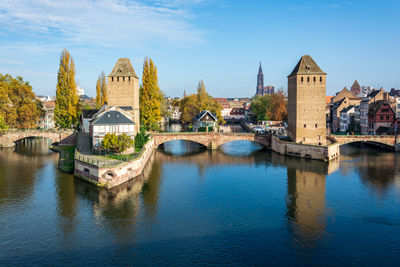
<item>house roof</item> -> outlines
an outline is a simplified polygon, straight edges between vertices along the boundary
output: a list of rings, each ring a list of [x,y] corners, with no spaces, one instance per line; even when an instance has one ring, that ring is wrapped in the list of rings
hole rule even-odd
[[[355,97],[347,88],[348,87],[344,87],[343,89],[334,96],[332,100],[333,102],[337,102],[345,98],[346,97],[350,98]]]
[[[82,110],[82,117],[85,118],[92,118],[94,114],[95,114],[100,110],[98,109],[88,109],[86,110]]]
[[[228,100],[225,98],[214,98],[214,100],[218,102],[224,109],[226,108],[230,108],[230,106]]]
[[[131,106],[119,106],[117,107],[125,111],[132,111],[133,109],[133,107]]]
[[[395,114],[395,113],[390,106],[389,103],[388,103],[383,100],[379,100],[369,104],[369,110],[368,115],[375,115],[379,110],[382,106],[382,105],[387,104],[388,107],[393,114]]]
[[[333,97],[334,99],[334,96],[326,96],[326,104],[329,104],[331,101]]]
[[[133,77],[138,78],[133,68],[129,58],[119,58],[112,71],[109,75],[111,77]]]
[[[346,113],[355,107],[354,105],[351,105],[345,108],[340,112],[342,112]]]
[[[195,118],[193,119],[199,121],[200,121],[203,116],[207,114],[209,114],[215,121],[219,120],[216,118],[216,114],[212,114],[210,111],[206,110],[203,111],[197,114]]]
[[[305,75],[314,75],[312,74],[319,75],[326,75],[326,73],[321,70],[321,69],[309,55],[305,55],[301,57],[301,58],[289,76],[300,75],[298,74]]]
[[[110,110],[106,111],[91,123],[94,125],[103,125],[130,124],[134,124],[134,122],[118,110]]]
[[[374,97],[380,93],[382,91],[380,90],[373,90],[372,92],[367,95],[367,97],[373,98]]]

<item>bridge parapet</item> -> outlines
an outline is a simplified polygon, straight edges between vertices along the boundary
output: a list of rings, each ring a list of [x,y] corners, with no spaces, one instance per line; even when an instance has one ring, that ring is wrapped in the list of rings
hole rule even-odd
[[[33,137],[38,137],[47,138],[52,140],[52,142],[59,142],[74,133],[72,130],[41,130],[28,129],[24,130],[10,130],[0,133],[0,147],[13,147],[16,141],[26,138]]]
[[[370,142],[382,144],[395,147],[394,146],[399,142],[397,141],[399,136],[390,135],[330,135],[330,137],[333,137],[338,143],[342,144],[346,144],[356,142]]]
[[[221,145],[228,142],[245,140],[248,141],[256,142],[264,146],[270,147],[270,136],[266,135],[257,135],[253,133],[238,133],[240,132],[231,133],[199,132],[177,132],[175,133],[153,133],[154,140],[156,145],[158,146],[169,141],[180,140],[190,141],[202,144],[204,146],[212,149],[216,149]]]

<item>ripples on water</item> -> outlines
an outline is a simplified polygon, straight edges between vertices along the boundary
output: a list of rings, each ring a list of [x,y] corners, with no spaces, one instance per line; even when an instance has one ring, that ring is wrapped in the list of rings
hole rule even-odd
[[[218,151],[210,151],[200,146],[180,141],[171,142],[156,151],[140,177],[111,190],[99,189],[57,170],[58,154],[48,152],[46,143],[37,141],[17,148],[0,151],[0,264],[21,265],[33,264],[52,265],[104,265],[108,264],[135,265],[190,265],[194,264],[287,265],[399,265],[400,231],[400,186],[398,156],[391,152],[379,152],[369,147],[345,146],[340,159],[329,164],[317,161],[282,157],[250,142],[239,141],[226,144]]]

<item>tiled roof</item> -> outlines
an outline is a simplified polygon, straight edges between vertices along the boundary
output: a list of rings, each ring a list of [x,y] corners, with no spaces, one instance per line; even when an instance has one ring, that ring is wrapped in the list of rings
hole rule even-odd
[[[334,99],[334,96],[326,96],[326,104],[329,104],[331,101],[333,97]]]
[[[351,110],[351,109],[355,107],[354,105],[351,105],[347,107],[342,110],[341,112],[347,112]]]
[[[312,74],[319,75],[325,75],[326,73],[321,70],[321,69],[309,55],[305,55],[301,57],[301,58],[289,76],[300,75],[298,74],[305,75],[314,75]]]
[[[129,124],[133,124],[135,123],[119,111],[115,110],[110,110],[103,113],[103,114],[93,122],[93,124],[102,125]]]
[[[135,72],[129,59],[130,58],[119,58],[113,69],[113,70],[109,75],[109,76],[114,77],[121,77],[123,76],[128,77],[132,77],[138,78]]]
[[[369,94],[366,96],[372,98],[374,97],[382,91],[380,90],[374,90]]]
[[[214,98],[214,100],[218,102],[223,108],[230,108],[229,102],[228,102],[226,98]]]

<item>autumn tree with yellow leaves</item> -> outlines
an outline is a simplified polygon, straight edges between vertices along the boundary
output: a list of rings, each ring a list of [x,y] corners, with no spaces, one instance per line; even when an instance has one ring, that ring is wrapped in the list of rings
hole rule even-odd
[[[163,95],[160,90],[158,83],[157,69],[152,60],[153,59],[145,58],[143,66],[142,84],[140,88],[140,107],[140,120],[141,124],[148,130],[158,130],[159,126],[158,123],[161,118],[161,104],[163,100]]]
[[[96,87],[96,104],[95,102],[96,108],[99,108],[108,102],[107,86],[106,77],[104,71],[102,71],[97,80]]]
[[[24,129],[31,128],[35,128],[42,112],[41,106],[32,90],[32,86],[21,77],[14,78],[8,74],[4,75],[0,74],[0,129],[6,130],[8,127],[15,128],[20,128]]]
[[[221,113],[222,106],[216,101],[206,92],[206,88],[204,83],[202,80],[198,83],[197,90],[197,94],[193,94],[185,97],[180,101],[180,106],[181,118],[183,122],[188,123],[192,123],[193,119],[198,113],[202,111],[207,110],[214,114],[216,114],[219,122],[220,123],[224,124],[225,122]]]
[[[54,114],[55,122],[56,126],[63,128],[71,128],[78,123],[79,97],[76,90],[75,71],[75,65],[73,59],[68,50],[64,49],[61,54],[60,59],[60,64],[58,73],[56,95],[56,102]]]

